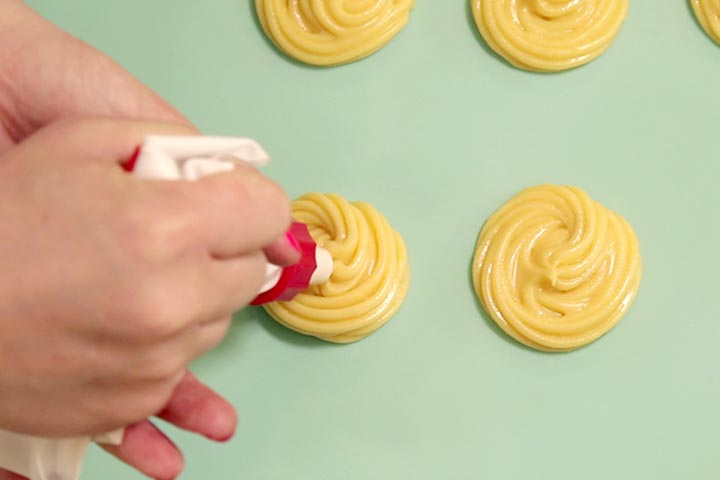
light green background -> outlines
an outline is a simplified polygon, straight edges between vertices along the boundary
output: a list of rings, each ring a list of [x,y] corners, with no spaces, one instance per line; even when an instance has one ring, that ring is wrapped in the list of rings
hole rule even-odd
[[[218,350],[196,364],[195,372],[235,403],[242,417],[236,439],[222,446],[170,429],[187,456],[186,479],[310,480],[361,479],[719,479],[720,315],[718,284],[720,232],[718,221],[720,49],[701,31],[684,0],[633,1],[625,25],[611,49],[590,65],[562,74],[538,76],[513,69],[488,52],[473,29],[465,1],[418,0],[407,28],[383,51],[356,64],[326,70],[303,67],[279,55],[261,35],[249,0],[129,0],[123,1],[37,0],[30,2],[51,19],[113,57],[179,107],[207,133],[253,136],[265,145],[275,161],[266,173],[285,186],[291,197],[310,191],[333,191],[374,204],[406,238],[412,267],[411,289],[401,312],[377,334],[355,345],[334,346],[287,331],[256,310],[241,313],[229,336]],[[544,354],[524,349],[507,339],[480,313],[468,276],[475,238],[486,216],[520,189],[542,182],[576,185],[627,217],[640,237],[645,273],[639,297],[624,321],[601,341],[572,354]],[[141,477],[94,448],[83,479],[132,479]]]

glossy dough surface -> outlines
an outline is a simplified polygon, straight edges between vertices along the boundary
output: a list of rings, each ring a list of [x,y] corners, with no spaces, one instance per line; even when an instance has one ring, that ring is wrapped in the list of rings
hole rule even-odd
[[[642,271],[637,238],[631,227],[622,217],[589,198],[585,192],[577,188],[546,185],[527,189],[513,198],[490,217],[483,228],[478,240],[472,268],[473,284],[485,310],[504,331],[516,340],[535,349],[550,351],[566,351],[581,347],[597,339],[613,328],[628,310],[638,291]]]
[[[402,238],[375,208],[364,202],[349,202],[339,195],[310,193],[293,202],[293,216],[296,220],[307,224],[311,234],[318,244],[329,251],[334,261],[333,273],[327,283],[312,287],[289,302],[277,302],[266,305],[265,309],[275,320],[296,331],[336,343],[348,343],[362,339],[385,324],[399,309],[407,292],[409,281],[409,272],[406,248]]]
[[[697,18],[702,27],[713,40],[720,44],[720,0],[691,0],[691,4]]]
[[[515,66],[529,71],[558,71],[577,67],[593,60],[606,50],[615,38],[627,14],[628,0],[470,0],[476,24],[487,44],[497,53]]]
[[[256,6],[260,22],[266,34],[280,50],[289,56],[308,64],[326,66],[347,63],[361,59],[375,52],[387,44],[408,23],[410,11],[414,4],[414,0],[256,0]]]

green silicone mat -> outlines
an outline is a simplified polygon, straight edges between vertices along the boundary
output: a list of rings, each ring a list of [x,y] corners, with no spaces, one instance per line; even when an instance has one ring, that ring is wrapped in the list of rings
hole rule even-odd
[[[466,0],[418,0],[407,28],[382,51],[358,63],[331,69],[310,68],[285,59],[262,35],[250,0],[128,0],[121,2],[79,0],[29,2],[57,24],[108,53],[177,106],[207,133],[251,136],[259,140],[274,158],[266,172],[294,197],[309,191],[333,192],[374,204],[406,238],[411,264],[411,287],[403,309],[384,329],[360,343],[337,347],[287,331],[256,309],[241,312],[224,344],[193,366],[197,374],[237,405],[241,419],[236,439],[223,446],[170,429],[187,458],[186,479],[304,480],[435,479],[671,480],[720,478],[718,447],[720,388],[719,224],[720,50],[698,26],[685,0],[631,1],[628,18],[617,40],[605,54],[585,67],[560,74],[531,74],[514,69],[492,54],[477,35]],[[645,272],[638,299],[619,326],[599,341],[572,354],[542,354],[509,341],[480,311],[468,275],[475,239],[485,218],[523,187],[545,183],[574,184],[630,220],[640,240]],[[93,447],[82,478],[106,480],[143,478]]]

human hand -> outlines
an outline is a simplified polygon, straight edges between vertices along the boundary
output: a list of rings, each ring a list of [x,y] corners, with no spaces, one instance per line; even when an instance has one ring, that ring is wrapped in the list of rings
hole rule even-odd
[[[150,89],[135,78],[113,60],[89,45],[63,31],[43,18],[19,0],[0,0],[0,151],[18,142],[40,128],[62,118],[86,115],[94,115],[153,120],[190,124],[184,116]]]
[[[237,421],[236,413],[233,407],[209,388],[201,383],[188,371],[183,379],[174,391],[169,402],[156,416],[178,427],[204,436],[212,440],[220,442],[229,440],[233,435]],[[107,451],[149,477],[162,480],[176,478],[184,468],[184,460],[181,452],[166,435],[148,419],[125,428],[123,441],[120,446],[100,445]],[[0,480],[27,480],[22,476],[0,469]]]
[[[254,297],[264,277],[264,247],[279,238],[289,224],[289,204],[280,189],[250,168],[193,182],[142,181],[122,172],[116,164],[129,157],[146,133],[190,133],[183,127],[97,119],[56,123],[38,132],[0,157],[0,255],[7,260],[0,276],[0,288],[13,302],[0,308],[0,331],[12,333],[0,337],[0,390],[10,393],[0,396],[0,425],[11,430],[40,435],[84,435],[107,431],[137,422],[158,413],[179,425],[218,439],[232,435],[235,412],[228,425],[204,426],[192,418],[216,415],[206,407],[213,406],[227,419],[228,407],[192,378],[176,388],[188,362],[215,346],[227,329],[231,312]],[[145,422],[129,429],[122,447],[108,449],[143,470],[162,467],[148,455],[141,456],[141,443],[155,445],[155,453],[182,467],[182,460],[166,439]]]
[[[169,402],[157,416],[162,419],[188,431],[192,431],[216,441],[227,441],[232,435],[237,421],[233,407],[207,387],[201,384],[191,373],[187,372],[184,378],[175,390]],[[169,479],[177,477],[183,468],[184,461],[181,453],[163,433],[149,421],[145,421],[126,427],[123,441],[120,446],[101,445],[108,452],[150,477],[158,479]],[[27,480],[23,477],[0,469],[0,480]]]
[[[129,118],[142,118],[189,124],[183,115],[109,58],[90,46],[59,29],[35,13],[19,0],[0,0],[0,153],[45,126],[61,118],[83,115],[104,115]],[[233,434],[237,420],[234,408],[187,372],[160,416],[180,427],[216,440],[225,440]],[[153,478],[172,478],[179,474],[183,466],[182,456],[168,439],[146,420],[127,429],[122,446],[105,448],[118,457]],[[268,257],[281,264],[289,264],[298,259],[280,240],[266,249]],[[11,480],[11,474],[0,469],[0,480]]]

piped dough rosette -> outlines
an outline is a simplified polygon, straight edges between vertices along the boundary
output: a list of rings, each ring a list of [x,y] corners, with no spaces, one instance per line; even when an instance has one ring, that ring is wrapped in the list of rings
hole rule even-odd
[[[297,221],[307,224],[311,235],[318,244],[329,251],[334,261],[333,273],[328,281],[296,296],[292,301],[271,303],[265,306],[266,311],[278,322],[300,333],[317,337],[330,342],[347,343],[359,340],[375,331],[387,322],[399,309],[407,292],[409,281],[409,271],[406,247],[400,235],[375,208],[364,202],[349,202],[339,195],[310,193],[293,202],[293,216]]]
[[[642,271],[637,238],[629,224],[620,216],[594,201],[584,192],[577,188],[546,185],[527,189],[513,198],[488,219],[478,239],[472,267],[472,277],[476,292],[485,310],[506,333],[519,342],[536,349],[548,351],[567,351],[579,348],[599,338],[615,326],[628,310],[638,291]]]
[[[414,4],[414,0],[256,0],[256,6],[260,22],[266,34],[278,48],[288,56],[305,63],[320,66],[327,66],[348,63],[364,58],[385,46],[408,23],[410,11]]]
[[[560,71],[580,66],[593,60],[608,48],[618,33],[627,13],[628,0],[470,0],[476,24],[487,44],[497,53],[518,68],[533,71]]]
[[[712,39],[720,45],[720,0],[690,0],[692,7],[699,22],[703,28]]]

